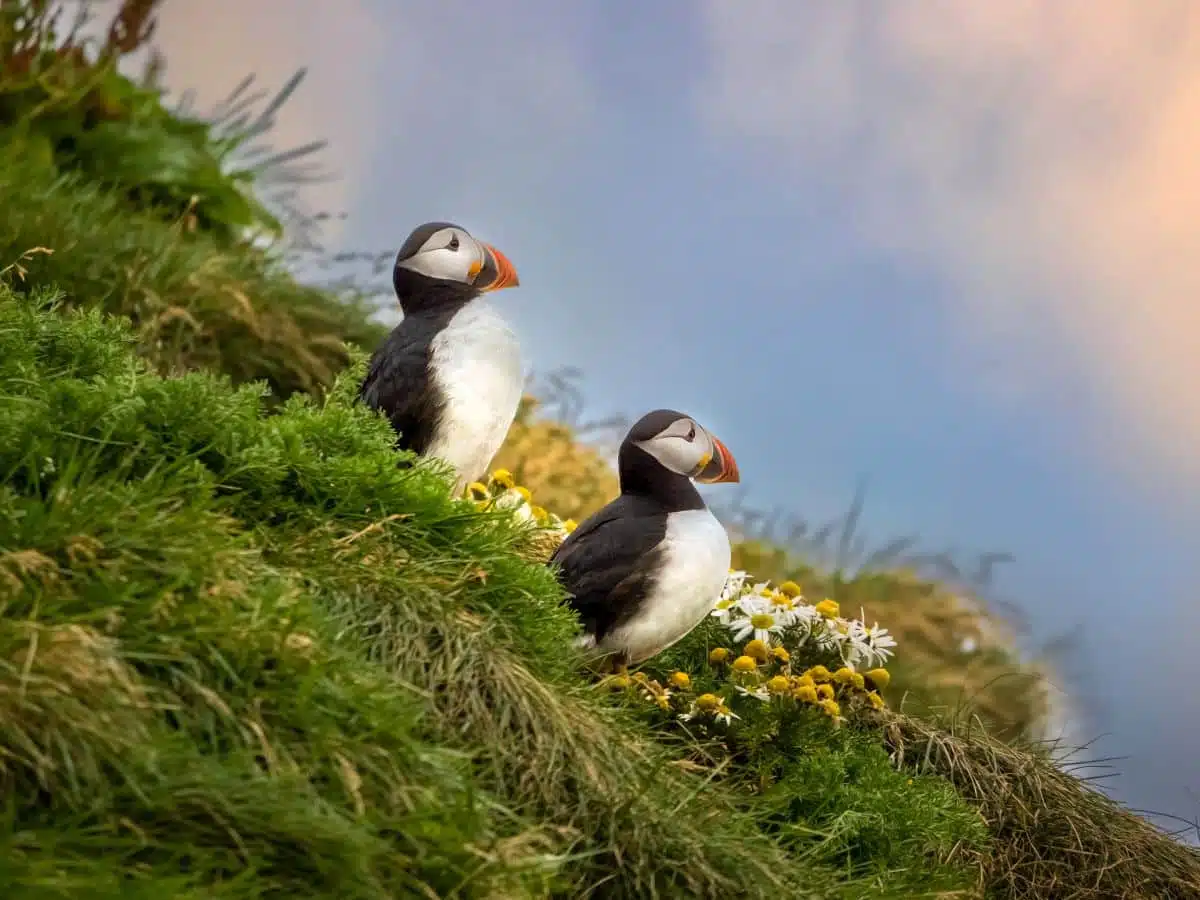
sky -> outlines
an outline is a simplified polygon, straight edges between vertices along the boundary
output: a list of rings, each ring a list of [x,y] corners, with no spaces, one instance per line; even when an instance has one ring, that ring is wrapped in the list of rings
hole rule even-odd
[[[498,0],[490,6],[467,0],[167,0],[157,33],[169,86],[214,104],[249,72],[274,88],[303,65],[309,78],[281,113],[274,139],[280,149],[327,137],[323,164],[341,177],[308,193],[310,208],[347,214],[326,238],[341,249],[393,251],[417,223],[451,219],[498,246],[516,263],[522,286],[495,300],[517,329],[531,371],[579,366],[592,415],[680,408],[710,427],[736,454],[749,501],[824,522],[844,512],[860,479],[869,480],[864,529],[876,542],[916,533],[927,547],[1014,553],[994,589],[1028,616],[1035,645],[1078,631],[1060,685],[1075,698],[1072,733],[1096,740],[1092,753],[1125,757],[1108,790],[1137,809],[1200,818],[1200,603],[1190,562],[1200,556],[1200,49],[1200,6],[1189,0],[844,0],[657,0]]]

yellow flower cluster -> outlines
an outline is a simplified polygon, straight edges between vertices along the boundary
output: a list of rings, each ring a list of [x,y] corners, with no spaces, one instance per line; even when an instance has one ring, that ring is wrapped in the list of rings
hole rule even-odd
[[[487,482],[473,482],[467,487],[466,494],[479,510],[498,509],[513,509],[520,518],[532,521],[550,530],[559,543],[576,528],[576,523],[571,519],[564,520],[535,504],[530,492],[526,487],[517,485],[511,472],[506,469],[496,469],[489,476]]]
[[[822,664],[793,672],[786,650],[769,647],[761,641],[751,640],[737,656],[729,648],[719,647],[709,651],[709,664],[733,690],[729,699],[713,691],[693,692],[693,676],[683,671],[674,671],[661,683],[641,672],[612,676],[604,682],[612,690],[635,692],[643,701],[652,703],[665,712],[676,712],[680,721],[712,719],[725,724],[743,717],[735,711],[747,703],[778,703],[814,707],[837,723],[845,721],[843,710],[882,710],[886,705],[880,693],[890,681],[889,672],[881,667],[862,674],[844,666],[832,672]]]
[[[815,706],[835,720],[842,720],[842,707],[880,710],[886,705],[880,693],[891,680],[886,668],[876,668],[862,674],[845,665],[831,672],[825,665],[816,665],[800,670],[792,666],[790,653],[784,647],[771,647],[761,640],[753,639],[746,643],[739,654],[726,647],[714,647],[708,654],[709,665],[732,686],[738,695],[762,702],[788,701]]]

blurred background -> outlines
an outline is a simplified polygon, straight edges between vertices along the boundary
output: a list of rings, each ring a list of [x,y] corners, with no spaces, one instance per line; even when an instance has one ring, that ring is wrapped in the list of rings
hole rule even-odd
[[[1185,0],[1030,0],[993,4],[663,0],[659,3],[411,0],[173,0],[162,6],[152,42],[168,61],[161,82],[198,112],[214,109],[251,72],[270,95],[305,67],[306,78],[272,115],[266,140],[278,150],[328,143],[263,177],[265,201],[296,227],[296,270],[316,280],[340,277],[375,298],[381,322],[399,319],[370,260],[389,257],[415,223],[448,218],[498,246],[515,262],[523,285],[499,303],[520,334],[531,374],[530,401],[501,458],[549,509],[584,516],[616,491],[607,455],[626,418],[663,405],[688,411],[719,434],[738,457],[745,491],[709,493],[743,543],[738,560],[760,577],[791,577],[877,619],[900,637],[900,676],[917,708],[978,715],[1011,739],[1057,738],[1091,757],[1121,757],[1106,788],[1135,808],[1195,820],[1200,792],[1200,610],[1191,568],[1200,550],[1200,168],[1200,7]],[[149,59],[142,47],[126,60],[133,71]]]

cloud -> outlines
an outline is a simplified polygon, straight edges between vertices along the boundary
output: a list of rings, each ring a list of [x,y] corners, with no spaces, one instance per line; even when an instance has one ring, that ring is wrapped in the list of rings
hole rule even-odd
[[[970,355],[999,352],[1007,381],[1040,391],[1047,378],[1078,378],[1093,409],[1094,438],[1112,461],[1136,476],[1158,468],[1170,478],[1200,476],[1200,222],[1200,7],[1188,0],[1006,0],[1002,3],[920,0],[802,4],[784,0],[706,1],[703,25],[708,54],[698,108],[714,137],[757,152],[769,175],[800,185],[833,185],[852,207],[860,233],[882,250],[906,256],[948,279],[954,299],[946,308],[970,336]]]

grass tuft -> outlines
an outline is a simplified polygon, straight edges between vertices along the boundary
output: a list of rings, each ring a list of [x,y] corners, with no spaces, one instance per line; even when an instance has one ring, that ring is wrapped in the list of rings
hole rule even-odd
[[[161,373],[180,373],[201,369],[227,374],[236,385],[263,379],[277,398],[300,391],[320,394],[349,361],[348,342],[372,346],[382,337],[382,329],[369,321],[369,304],[351,297],[334,297],[321,290],[299,284],[276,259],[249,245],[228,246],[205,234],[187,233],[181,224],[167,226],[154,213],[131,213],[123,197],[76,176],[56,175],[10,146],[0,150],[0,270],[18,261],[32,248],[48,248],[54,252],[34,254],[21,263],[24,288],[57,287],[64,307],[89,306],[130,320],[139,354]]]
[[[1120,897],[1129,900],[1194,900],[1200,896],[1200,852],[1180,842],[1056,765],[1047,747],[1017,747],[988,736],[982,729],[945,730],[924,719],[892,714],[884,731],[894,759],[902,767],[947,778],[961,794],[977,804],[995,840],[992,853],[984,865],[990,896],[1027,900],[1050,898],[1097,900]]]

